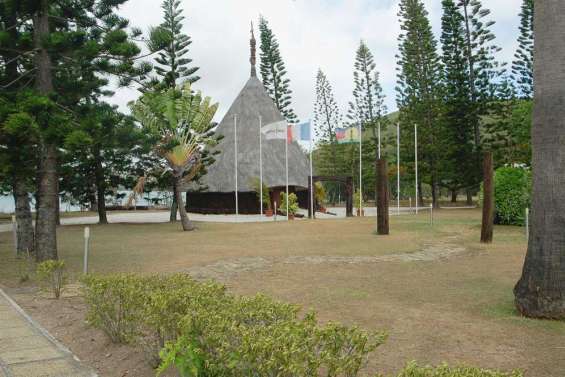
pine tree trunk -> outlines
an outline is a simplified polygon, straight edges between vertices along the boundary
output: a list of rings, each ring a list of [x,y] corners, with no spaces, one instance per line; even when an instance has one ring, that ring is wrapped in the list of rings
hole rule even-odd
[[[99,224],[108,224],[107,214],[106,207],[105,199],[106,189],[106,183],[104,171],[100,154],[100,152],[96,150],[94,153],[95,163],[95,176],[97,195],[97,210],[99,218]]]
[[[483,164],[483,209],[482,218],[481,241],[483,243],[491,243],[493,239],[494,215],[494,183],[493,160],[492,152],[485,152]]]
[[[172,223],[177,221],[178,203],[176,197],[176,189],[177,185],[176,180],[177,179],[173,178],[173,199],[171,204],[170,213],[170,217],[169,221]]]
[[[457,200],[458,194],[457,190],[451,190],[451,202],[453,203],[457,203]]]
[[[26,256],[34,253],[34,233],[29,194],[26,188],[25,181],[22,177],[14,176],[13,181],[13,193],[15,204],[15,212],[17,227],[17,256]]]
[[[473,204],[473,194],[471,189],[467,189],[466,192],[466,203],[468,206],[472,206]]]
[[[178,205],[178,210],[180,215],[182,226],[184,231],[191,231],[195,229],[194,225],[189,219],[184,203],[182,196],[182,191],[181,193],[180,187],[182,187],[182,177],[176,177],[175,185],[174,187],[175,191],[175,195]]]
[[[435,173],[432,173],[431,192],[432,190],[432,204],[433,208],[438,209],[439,209],[438,191],[438,187],[437,180],[435,176]]]
[[[563,61],[565,61],[565,9],[561,0],[547,0],[535,2],[535,42],[534,75],[535,79],[534,114],[532,133],[533,165],[533,177],[532,210],[529,243],[521,278],[514,288],[516,306],[521,313],[530,317],[558,319],[565,320],[565,192],[564,187],[565,179],[565,98]]]
[[[57,146],[51,141],[41,140],[39,172],[38,203],[36,229],[36,260],[41,261],[58,258],[57,251],[57,239],[56,235],[57,225],[58,194],[57,157]],[[33,17],[34,35],[34,44],[37,51],[35,55],[35,67],[37,71],[36,84],[39,94],[46,96],[53,91],[51,59],[42,42],[49,34],[49,0],[41,0],[38,9]]]
[[[420,180],[417,184],[418,188],[418,193],[419,199],[418,197],[419,202],[418,205],[422,207],[424,207],[425,206],[423,193],[421,181]]]

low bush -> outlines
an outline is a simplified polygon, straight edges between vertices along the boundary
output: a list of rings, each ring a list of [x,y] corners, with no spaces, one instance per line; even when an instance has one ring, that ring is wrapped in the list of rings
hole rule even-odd
[[[319,324],[313,312],[300,317],[300,307],[280,302],[263,295],[248,297],[232,295],[226,292],[224,286],[210,282],[197,282],[186,275],[179,275],[140,277],[132,275],[118,275],[103,277],[87,276],[84,280],[85,299],[89,306],[88,322],[106,332],[114,342],[131,342],[144,347],[148,351],[148,361],[154,365],[158,349],[162,359],[159,372],[174,366],[182,376],[268,376],[311,376],[315,375],[340,376],[356,376],[366,361],[368,354],[385,341],[385,333],[367,332],[355,327],[347,327],[335,323]]]
[[[523,373],[519,371],[508,372],[504,372],[468,367],[460,367],[452,368],[445,364],[437,367],[432,367],[428,366],[422,367],[413,362],[407,365],[407,367],[396,377],[523,377]]]
[[[143,308],[147,298],[146,279],[130,274],[101,277],[88,275],[82,279],[84,286],[84,298],[89,307],[86,321],[93,326],[102,330],[108,335],[113,342],[120,343],[126,343],[134,339],[140,333],[140,324],[143,318]]]
[[[55,298],[59,299],[66,283],[65,262],[61,260],[48,260],[38,264],[36,273],[40,281],[41,281],[51,290]]]
[[[298,212],[299,208],[298,199],[297,195],[294,193],[289,193],[288,198],[288,211],[290,215],[294,215]],[[280,194],[280,202],[279,211],[285,215],[286,215],[286,209],[287,211],[286,204],[287,202],[286,197],[286,193],[282,192]]]
[[[524,225],[526,208],[530,207],[531,187],[531,175],[530,171],[523,168],[515,167],[503,167],[496,170],[494,182],[495,186],[495,223],[503,225]]]

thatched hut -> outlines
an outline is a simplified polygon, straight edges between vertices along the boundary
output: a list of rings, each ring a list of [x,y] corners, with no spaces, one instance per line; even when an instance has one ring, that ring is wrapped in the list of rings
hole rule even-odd
[[[252,34],[251,43],[251,76],[231,106],[215,131],[224,137],[216,148],[220,153],[215,157],[216,161],[207,168],[207,173],[200,181],[200,187],[192,185],[185,188],[187,192],[187,207],[191,212],[210,213],[235,213],[235,131],[234,122],[237,117],[238,200],[240,213],[260,213],[259,200],[251,183],[253,179],[260,176],[260,158],[259,154],[260,122],[264,126],[286,120],[267,93],[261,81],[257,78],[255,64],[255,40]],[[285,190],[286,182],[285,157],[285,140],[266,140],[263,134],[262,144],[263,180],[270,190],[272,202],[279,201],[280,192]],[[306,207],[309,170],[308,154],[294,140],[288,147],[289,190],[298,194],[301,206]]]

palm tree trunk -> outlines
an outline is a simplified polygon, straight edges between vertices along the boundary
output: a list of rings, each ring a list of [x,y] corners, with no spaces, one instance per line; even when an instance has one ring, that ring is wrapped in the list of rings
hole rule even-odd
[[[174,187],[176,200],[178,204],[178,210],[180,215],[182,226],[184,231],[191,231],[195,229],[194,225],[189,219],[188,215],[185,208],[181,190],[180,189],[182,186],[181,177],[175,177],[175,183]]]
[[[58,202],[57,147],[52,141],[42,140],[41,145],[41,153],[39,167],[38,203],[36,229],[36,260],[41,261],[49,259],[57,259],[57,240],[56,235]],[[34,44],[37,51],[35,55],[35,66],[37,70],[36,84],[38,92],[45,96],[53,92],[52,71],[52,64],[50,56],[47,50],[43,45],[43,40],[50,34],[49,23],[49,0],[41,0],[39,8],[33,16],[34,36]]]
[[[565,60],[565,10],[562,0],[545,0],[536,2],[535,13],[535,46],[534,71],[535,85],[533,126],[532,130],[533,168],[533,194],[531,223],[528,249],[521,278],[514,288],[516,306],[521,313],[530,317],[558,319],[565,319],[565,191],[563,187],[565,180],[565,101],[565,72],[562,65]]]
[[[176,182],[176,178],[173,178],[173,191],[174,195],[173,196],[173,200],[171,204],[170,213],[170,222],[176,222],[177,220],[178,205],[176,195],[176,186],[177,186]]]
[[[33,254],[34,248],[34,232],[30,204],[29,194],[25,186],[25,180],[16,175],[13,179],[13,194],[15,202],[15,213],[17,225],[17,256],[26,256],[29,254]]]

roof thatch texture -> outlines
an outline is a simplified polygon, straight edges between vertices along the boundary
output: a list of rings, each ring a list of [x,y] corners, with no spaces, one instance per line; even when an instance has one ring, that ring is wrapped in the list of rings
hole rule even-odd
[[[207,168],[207,173],[200,181],[202,187],[206,187],[206,192],[235,192],[235,171],[234,116],[237,116],[238,166],[238,192],[245,192],[254,191],[250,185],[252,178],[260,176],[259,155],[259,118],[261,117],[263,126],[276,122],[284,121],[285,119],[269,96],[260,80],[256,77],[252,76],[237,97],[218,127],[216,132],[224,136],[220,143],[216,148],[221,153],[215,157],[216,162]],[[263,174],[264,183],[269,187],[286,186],[285,162],[285,140],[266,140],[264,134],[262,138]],[[307,155],[296,142],[292,142],[288,147],[289,185],[307,188],[307,178],[309,174],[309,164]],[[187,187],[188,191],[202,191],[192,184]]]

